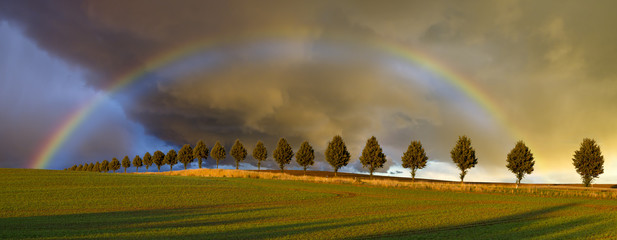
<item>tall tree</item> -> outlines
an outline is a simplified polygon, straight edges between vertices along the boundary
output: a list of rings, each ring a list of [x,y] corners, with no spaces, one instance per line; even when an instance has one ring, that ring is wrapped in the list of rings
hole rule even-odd
[[[217,141],[212,149],[210,153],[212,158],[214,158],[216,161],[217,168],[218,170],[219,160],[225,159],[226,155],[226,152],[224,148],[220,143],[221,142]]]
[[[74,171],[76,171],[77,167],[76,163],[75,165],[74,165],[70,168],[69,169],[69,170]]]
[[[308,166],[312,166],[314,163],[314,150],[310,144],[309,145],[308,141],[304,141],[301,145],[298,151],[295,156],[296,156],[296,161],[299,165],[303,167],[304,173],[305,176],[306,174],[306,170]]]
[[[273,156],[279,165],[280,168],[283,173],[285,165],[289,164],[294,155],[292,148],[288,143],[286,139],[285,138],[281,138],[278,142],[277,147],[273,152]]]
[[[94,165],[95,164],[91,163],[89,165],[88,163],[87,171],[93,171],[94,167]]]
[[[194,158],[193,154],[193,150],[189,144],[185,144],[180,150],[178,153],[178,158],[181,163],[183,163],[184,167],[185,171],[186,170],[188,165],[192,162],[193,162]]]
[[[461,171],[460,175],[461,183],[463,183],[464,178],[470,168],[474,168],[477,163],[477,159],[475,153],[475,151],[471,145],[471,140],[466,136],[459,136],[457,143],[451,151],[451,157],[453,161]]]
[[[603,166],[604,162],[604,158],[602,154],[599,146],[594,139],[585,138],[581,144],[580,149],[575,152],[573,159],[573,164],[577,172],[581,176],[583,183],[585,187],[589,187],[594,178],[596,178],[604,172]]]
[[[340,135],[336,135],[329,143],[325,153],[326,160],[334,169],[334,173],[336,177],[338,170],[342,167],[346,166],[349,162],[350,158],[350,155],[342,138]]]
[[[110,169],[110,164],[108,160],[103,160],[101,163],[101,171],[105,173],[107,173]]]
[[[518,141],[515,146],[507,156],[507,163],[506,167],[516,176],[516,187],[518,187],[521,181],[525,174],[531,174],[534,170],[534,165],[535,163],[533,155],[528,147],[524,143],[523,141]]]
[[[193,149],[193,153],[194,157],[198,159],[198,162],[199,168],[202,168],[202,164],[203,160],[206,160],[209,154],[209,150],[205,143],[201,140],[199,140],[196,145],[197,146]]]
[[[126,173],[128,167],[129,168],[131,166],[131,162],[128,156],[125,156],[122,161],[122,166],[124,169],[124,173]]]
[[[230,151],[230,155],[234,157],[236,164],[236,169],[239,169],[239,163],[245,159],[247,155],[247,151],[246,149],[240,141],[241,140],[237,139],[236,140]]]
[[[377,168],[382,168],[386,161],[386,157],[376,138],[373,136],[368,139],[364,149],[363,149],[361,157],[360,155],[360,160],[363,165],[363,167],[367,167],[369,169],[371,178],[373,177],[373,173]]]
[[[147,172],[149,167],[150,166],[153,164],[153,160],[151,154],[148,152],[146,152],[143,158],[143,163],[146,169]]]
[[[177,154],[175,150],[174,149],[170,149],[166,155],[165,155],[164,159],[164,163],[169,164],[170,166],[170,171],[173,171],[173,165],[177,164],[178,162]]]
[[[97,172],[101,172],[101,166],[100,162],[96,162],[96,165],[95,163],[93,171]]]
[[[83,171],[83,164],[80,164],[77,168],[76,170],[79,171]]]
[[[142,166],[143,166],[143,162],[140,156],[138,155],[137,154],[134,158],[132,163],[135,168],[136,166],[136,172],[138,172],[138,168]]]
[[[252,154],[254,158],[258,160],[258,171],[260,171],[260,168],[261,162],[266,160],[268,155],[267,150],[263,143],[264,142],[258,141],[255,148],[254,149]]]
[[[407,151],[403,154],[402,159],[402,166],[405,168],[410,168],[411,170],[412,182],[415,182],[416,171],[425,167],[427,163],[428,158],[424,149],[420,141],[412,141],[408,147]]]
[[[118,159],[114,157],[110,163],[109,165],[109,169],[113,171],[115,173],[119,168],[120,170],[120,163]]]
[[[152,157],[153,163],[157,166],[159,173],[160,171],[160,167],[164,165],[165,165],[165,159],[164,161],[165,155],[162,151],[156,150],[158,151],[155,151]]]

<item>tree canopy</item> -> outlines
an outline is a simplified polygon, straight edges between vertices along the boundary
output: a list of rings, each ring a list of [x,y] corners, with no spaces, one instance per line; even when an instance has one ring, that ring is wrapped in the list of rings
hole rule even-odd
[[[340,168],[345,166],[349,163],[350,157],[350,153],[349,153],[345,144],[341,136],[336,134],[329,143],[325,153],[326,160],[334,169],[335,176]]]
[[[201,140],[199,140],[196,145],[193,151],[194,158],[198,158],[198,162],[199,168],[203,168],[202,167],[203,160],[206,160],[209,154],[209,150],[205,143]]]
[[[239,163],[245,159],[247,155],[248,154],[246,149],[240,141],[238,138],[235,142],[231,149],[230,154],[233,158],[234,157],[236,164],[236,169],[240,168],[239,167]]]
[[[152,157],[153,163],[157,166],[159,173],[160,171],[160,167],[164,165],[165,165],[165,159],[164,161],[165,155],[162,151],[156,150],[158,151],[155,151]]]
[[[471,140],[466,136],[459,136],[457,143],[451,151],[451,157],[453,161],[461,171],[460,176],[461,182],[462,184],[464,179],[469,169],[474,167],[477,163],[477,159],[475,153],[475,151],[471,145]]]
[[[267,150],[263,143],[264,142],[258,141],[255,148],[254,149],[252,154],[254,158],[258,160],[258,172],[260,169],[261,162],[266,160],[268,155]]]
[[[284,138],[280,138],[278,142],[277,147],[274,151],[273,156],[278,164],[282,172],[284,172],[284,169],[285,165],[289,164],[294,155],[292,148],[288,143],[286,139]]]
[[[604,158],[601,152],[600,148],[597,144],[595,140],[589,138],[585,138],[581,144],[579,150],[576,150],[572,160],[573,160],[573,164],[577,172],[581,176],[583,183],[588,188],[595,177],[596,179],[600,174],[604,173],[603,165],[604,163]]]
[[[109,165],[109,169],[113,171],[115,174],[115,170],[116,172],[121,167],[120,163],[118,159],[114,157],[110,163]]]
[[[149,167],[153,164],[153,160],[151,154],[148,152],[147,151],[144,155],[143,160],[143,164],[146,168],[147,171]]]
[[[534,165],[535,163],[533,155],[528,147],[524,143],[523,141],[518,141],[513,149],[507,155],[507,162],[506,166],[511,172],[515,174],[516,178],[516,186],[518,187],[521,181],[525,174],[531,174],[534,170]]]
[[[108,160],[103,160],[101,163],[101,171],[104,172],[108,172],[110,169],[110,164]]]
[[[368,168],[370,173],[371,179],[374,171],[379,168],[382,168],[387,160],[385,155],[376,138],[373,136],[368,139],[360,157],[360,160],[364,167]]]
[[[193,151],[192,147],[188,144],[185,144],[180,150],[177,157],[179,161],[183,164],[185,170],[186,170],[188,165],[194,160]]]
[[[164,159],[164,163],[170,165],[170,171],[173,171],[173,165],[177,164],[178,163],[177,154],[175,150],[174,149],[170,149],[166,155],[165,155]]]
[[[217,141],[212,149],[210,153],[212,158],[213,158],[216,160],[217,170],[219,165],[219,160],[225,159],[226,157],[226,152],[224,148],[219,141]]]
[[[126,172],[128,167],[129,168],[131,166],[131,162],[128,156],[125,156],[122,161],[122,166],[124,169],[125,174]]]
[[[411,170],[412,181],[415,181],[415,177],[417,170],[426,167],[428,158],[424,149],[420,141],[412,141],[408,147],[407,151],[403,154],[402,159],[402,166],[405,168],[410,168]]]
[[[132,163],[135,168],[136,166],[136,172],[138,172],[138,168],[142,166],[143,166],[143,162],[140,156],[138,155],[137,154],[134,158]]]
[[[298,151],[295,156],[296,156],[296,161],[299,165],[303,167],[304,172],[306,175],[306,170],[308,166],[312,166],[314,163],[314,158],[315,158],[314,154],[314,150],[310,144],[309,145],[308,141],[304,141],[301,145]]]

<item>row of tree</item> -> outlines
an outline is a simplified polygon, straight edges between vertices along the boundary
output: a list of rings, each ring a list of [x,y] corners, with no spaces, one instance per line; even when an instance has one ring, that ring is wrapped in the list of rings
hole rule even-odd
[[[215,159],[217,168],[221,159],[226,159],[226,149],[217,141],[213,148],[209,150],[204,142],[199,140],[194,149],[187,143],[177,152],[172,149],[166,154],[158,150],[152,155],[147,151],[142,158],[137,154],[131,162],[128,156],[124,157],[121,163],[114,157],[111,162],[105,161],[73,166],[65,170],[102,172],[117,171],[121,165],[126,173],[127,168],[134,166],[138,172],[139,167],[145,166],[146,170],[154,164],[160,172],[161,166],[170,165],[170,172],[179,161],[185,168],[197,158],[199,168],[202,168],[202,163],[210,156]],[[592,180],[602,174],[604,161],[600,148],[593,139],[585,138],[581,144],[580,149],[576,151],[572,160],[576,170],[580,174],[585,186],[590,186]],[[285,138],[281,138],[273,152],[273,156],[282,172],[295,155],[296,161],[305,170],[314,164],[314,148],[305,140],[295,154],[292,148]],[[535,161],[531,150],[525,145],[523,141],[519,141],[506,157],[506,167],[515,174],[517,187],[526,174],[531,174],[534,170]],[[452,160],[461,172],[459,176],[462,184],[468,171],[477,165],[478,161],[475,151],[471,144],[471,139],[466,136],[460,136],[456,144],[450,153]],[[368,169],[371,177],[374,171],[383,167],[387,160],[385,154],[374,136],[368,139],[359,159],[364,167]],[[347,165],[351,156],[341,136],[337,135],[329,142],[325,152],[325,159],[333,167],[335,176],[339,169]],[[413,181],[415,181],[416,172],[427,165],[428,157],[420,141],[412,141],[402,156],[403,168],[409,168]],[[236,140],[229,154],[235,159],[236,167],[247,157],[248,153],[241,141]],[[262,141],[258,141],[251,155],[259,162],[256,163],[260,170],[261,162],[267,160],[268,152]]]

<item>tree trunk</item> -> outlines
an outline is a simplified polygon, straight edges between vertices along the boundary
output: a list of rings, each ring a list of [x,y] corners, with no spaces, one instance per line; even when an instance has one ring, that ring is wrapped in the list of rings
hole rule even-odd
[[[174,171],[173,170],[172,167],[173,169],[173,165],[170,165],[170,172]]]
[[[127,169],[128,168],[124,168],[124,173],[126,173]]]
[[[370,173],[370,179],[373,179],[373,171],[371,168]]]
[[[416,182],[415,181],[415,179],[416,169],[412,169],[411,173],[412,177],[412,183]]]
[[[184,164],[184,168],[186,171],[187,168],[187,164]]]
[[[239,162],[236,162],[236,170],[240,169],[239,168]]]
[[[200,157],[198,164],[199,162],[199,167],[201,170],[202,166],[202,160]]]
[[[304,174],[306,177],[306,165],[304,168]]]
[[[262,161],[258,161],[258,173],[260,170],[260,162]]]
[[[219,159],[216,160],[217,164],[217,168],[218,170],[219,160]]]
[[[334,173],[335,178],[337,175],[337,171],[339,170],[335,168]]]

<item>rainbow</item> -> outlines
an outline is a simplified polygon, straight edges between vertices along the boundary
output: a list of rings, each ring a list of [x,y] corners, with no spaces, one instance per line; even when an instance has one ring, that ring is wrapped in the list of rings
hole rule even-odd
[[[29,168],[42,169],[47,168],[56,153],[72,134],[103,101],[122,89],[141,79],[146,74],[195,54],[215,49],[219,46],[228,46],[232,44],[239,44],[262,39],[272,39],[277,40],[293,38],[298,36],[298,29],[281,31],[261,31],[255,34],[247,34],[240,36],[233,36],[222,38],[204,40],[200,39],[189,42],[160,53],[150,58],[142,64],[130,68],[111,82],[103,93],[99,94],[69,115],[65,119],[39,147],[30,161]],[[365,41],[348,38],[340,38],[341,41],[353,41],[403,59],[407,62],[423,67],[463,93],[486,111],[508,129],[509,129],[505,116],[497,106],[496,102],[492,99],[468,78],[427,54],[399,43],[383,41]],[[308,31],[303,31],[299,35],[306,35]],[[510,129],[510,133],[515,137],[514,131]]]

